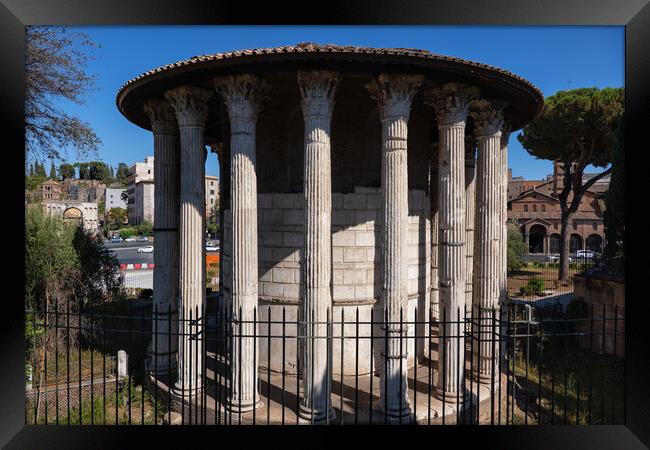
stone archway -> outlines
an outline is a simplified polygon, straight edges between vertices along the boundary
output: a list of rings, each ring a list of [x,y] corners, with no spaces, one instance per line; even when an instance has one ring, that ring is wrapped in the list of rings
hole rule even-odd
[[[577,234],[571,234],[569,241],[569,250],[570,254],[574,254],[578,251],[583,249],[583,241],[581,236]]]
[[[546,229],[543,225],[537,224],[531,227],[529,231],[529,253],[545,253],[545,240],[547,233]]]
[[[81,210],[75,207],[70,207],[63,212],[63,218],[66,222],[70,222],[80,226],[83,222],[83,214]]]
[[[560,234],[555,233],[550,235],[549,240],[549,247],[550,245],[549,253],[553,254],[557,254],[560,253],[561,245],[561,238]]]
[[[600,235],[596,234],[591,234],[593,235],[588,236],[586,240],[586,247],[587,249],[598,253],[602,253],[603,241],[602,237]]]

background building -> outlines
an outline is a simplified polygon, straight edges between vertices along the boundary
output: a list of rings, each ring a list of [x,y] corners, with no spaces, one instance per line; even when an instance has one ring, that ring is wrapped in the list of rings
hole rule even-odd
[[[97,203],[91,202],[84,202],[72,200],[45,200],[43,203],[43,212],[47,215],[56,215],[61,216],[66,220],[82,224],[84,229],[95,234],[98,230],[98,208]]]
[[[553,254],[560,252],[561,210],[557,195],[562,188],[564,180],[564,171],[561,164],[555,162],[553,175],[548,176],[546,181],[536,181],[516,180],[509,176],[508,191],[508,219],[516,222],[520,227],[530,253]],[[603,194],[609,187],[609,177],[605,176],[584,193],[579,206],[570,223],[570,253],[574,253],[578,250],[587,249],[602,253],[605,238],[603,216],[605,209]],[[591,178],[598,174],[584,174],[583,183]],[[518,191],[526,182],[530,183],[528,190]],[[572,202],[572,193],[567,201]]]
[[[153,188],[148,188],[140,187],[139,190],[136,186],[139,182],[149,181],[153,182],[154,178],[154,156],[147,156],[144,162],[137,162],[130,167],[129,175],[127,179],[128,185],[127,192],[128,196],[127,207],[129,224],[136,224],[140,223],[144,220],[150,220],[144,218],[145,205],[151,204],[151,221],[153,221]],[[136,199],[138,192],[142,195],[150,195],[151,197],[146,199],[142,198]]]
[[[219,178],[215,176],[205,175],[205,203],[206,217],[211,217],[213,209],[218,203],[219,199]]]
[[[127,190],[125,189],[106,188],[105,211],[106,213],[114,208],[120,208],[127,209],[127,202],[122,199],[122,194]]]
[[[48,180],[42,184],[42,197],[43,201],[48,200],[59,200],[61,197],[61,184],[53,180]]]
[[[68,200],[86,202],[100,202],[104,197],[106,189],[106,185],[100,181],[96,180],[67,179],[61,182],[62,188],[62,198]]]
[[[130,215],[129,219],[129,224],[139,224],[146,221],[152,223],[154,222],[154,179],[136,182],[135,186],[134,201],[132,211],[133,209],[133,223]]]

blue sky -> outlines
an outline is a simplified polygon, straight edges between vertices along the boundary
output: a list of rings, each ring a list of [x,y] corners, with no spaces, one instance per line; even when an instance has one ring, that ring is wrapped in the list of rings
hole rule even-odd
[[[88,71],[98,75],[96,90],[88,94],[84,105],[64,104],[65,109],[90,123],[104,143],[97,154],[89,158],[102,160],[116,167],[119,162],[131,164],[153,154],[153,135],[127,121],[115,107],[115,96],[119,88],[128,80],[152,68],[192,56],[239,49],[287,45],[308,41],[319,43],[381,47],[404,47],[426,49],[434,53],[449,55],[486,63],[509,70],[529,80],[548,96],[560,90],[582,87],[624,87],[624,28],[611,26],[594,27],[436,26],[266,26],[262,27],[244,26],[123,26],[117,27],[77,27],[88,34],[101,47],[94,50],[95,59],[88,65]],[[533,159],[520,145],[514,132],[510,138],[509,163],[514,175],[534,179],[543,178],[552,171],[551,162]],[[210,155],[206,164],[206,174],[220,175],[216,155]],[[76,161],[74,151],[68,151],[68,161]]]

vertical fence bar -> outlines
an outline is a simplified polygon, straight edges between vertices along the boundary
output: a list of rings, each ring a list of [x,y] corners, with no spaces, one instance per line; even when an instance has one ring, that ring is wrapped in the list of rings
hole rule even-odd
[[[270,423],[271,395],[271,336],[272,310],[269,304],[267,314],[267,425],[271,424]]]
[[[255,306],[253,310],[253,365],[254,369],[252,372],[253,377],[253,381],[252,385],[254,390],[254,395],[253,402],[255,406],[257,404],[257,400],[255,397],[258,391],[257,380],[257,342],[257,307]],[[256,408],[254,405],[253,410],[253,425],[257,424],[256,423]]]
[[[359,367],[359,330],[359,310],[357,305],[356,309],[355,320],[355,382],[355,404],[354,421],[355,425],[358,425],[358,379],[359,375],[358,371]]]
[[[106,331],[106,301],[103,304],[102,332],[102,372],[103,376],[102,395],[102,417],[103,425],[106,425],[106,354],[107,350]]]
[[[538,402],[537,406],[538,412],[538,425],[541,425],[542,421],[542,413],[541,390],[542,383],[543,361],[543,320],[544,319],[540,318],[539,323],[539,333],[538,337],[539,343],[538,369],[538,381],[537,392]]]
[[[370,349],[369,353],[370,357],[369,366],[370,377],[369,382],[369,418],[368,420],[369,424],[372,424],[373,418],[373,398],[374,394],[373,387],[374,375],[375,373],[374,366],[374,312],[371,308],[370,317]]]
[[[341,335],[340,366],[340,411],[341,415],[340,422],[342,426],[344,421],[343,414],[344,382],[344,319],[344,307],[341,307]]]
[[[90,387],[90,391],[91,425],[94,425],[94,350],[95,346],[94,339],[94,315],[91,309],[90,316],[90,331],[91,335],[90,340],[90,354],[91,358],[90,363],[91,380]]]
[[[56,425],[59,425],[59,353],[58,348],[59,334],[58,317],[59,319],[58,302],[58,296],[55,300],[55,379],[56,391],[55,389],[56,396],[55,400],[56,416]]]
[[[589,381],[588,415],[589,419],[588,423],[589,425],[593,424],[593,412],[592,408],[593,400],[593,374],[595,367],[594,368],[593,349],[594,321],[593,310],[593,303],[590,306],[590,323],[589,344],[590,354],[592,358],[590,364]]]
[[[600,423],[601,425],[604,424],[604,401],[605,383],[604,370],[601,370],[601,381],[600,398],[601,402],[600,407],[601,412]],[[602,321],[601,342],[601,353],[604,360],[605,350],[605,324],[606,310],[606,306],[603,304],[601,320]]]
[[[388,382],[387,384],[388,375],[387,371],[388,343],[387,335],[389,326],[388,321],[388,317],[387,306],[384,309],[384,348],[384,356],[383,354],[384,366],[383,378],[384,384],[384,424],[388,424],[388,417],[387,413],[388,409]]]
[[[153,373],[153,377],[154,395],[154,426],[157,425],[158,417],[158,348],[158,305],[154,303],[153,308],[154,308],[153,317],[153,326],[154,330],[153,339],[153,349],[152,356],[154,368]]]
[[[413,395],[413,399],[414,410],[413,414],[414,422],[417,423],[417,385],[418,353],[418,340],[417,342],[418,334],[418,320],[417,307],[415,307],[414,312],[414,366]],[[407,378],[407,389],[408,387],[408,376]],[[407,339],[407,346],[408,344],[408,337]]]
[[[193,311],[190,307],[189,316],[189,320],[187,329],[188,335],[188,353],[187,357],[188,369],[188,381],[189,385],[187,390],[188,396],[188,409],[189,419],[188,417],[189,424],[192,424],[192,404],[193,390],[195,383],[193,378],[192,367],[192,342],[194,335],[192,330],[193,324]],[[183,376],[185,371],[183,369]],[[185,355],[182,356],[185,358]]]
[[[473,386],[475,380],[476,382],[477,401],[476,404],[476,422],[479,423],[480,403],[479,393],[480,387],[481,356],[481,348],[483,345],[484,338],[483,323],[483,308],[478,308],[478,327],[474,326],[476,319],[473,313],[470,314],[470,378],[470,402],[469,411],[471,424],[472,403],[474,398],[473,391]],[[477,366],[474,370],[474,347],[477,347]],[[477,336],[474,336],[472,328],[477,329]],[[465,317],[467,313],[467,309],[465,307]],[[479,342],[475,345],[477,340]]]
[[[46,425],[49,424],[48,417],[48,385],[47,362],[47,342],[48,322],[49,306],[46,299],[44,321],[43,343],[44,365],[44,384],[42,388],[43,392],[44,400],[44,420]]]
[[[312,305],[310,316],[310,322],[309,326],[311,331],[308,337],[309,340],[308,345],[310,345],[311,356],[310,357],[310,387],[303,386],[303,391],[309,390],[311,398],[310,413],[310,422],[312,426],[314,423],[314,365],[315,355],[314,351],[316,335],[315,334],[316,326],[315,315],[313,306]],[[303,383],[304,386],[304,380]]]
[[[614,371],[616,371],[617,343],[617,326],[618,314],[617,309],[618,305],[616,303],[614,306],[614,322],[613,345],[613,355]],[[612,384],[612,424],[616,424],[616,386],[617,384],[615,380]]]
[[[79,425],[83,425],[82,414],[82,358],[81,339],[80,339],[82,327],[81,308],[80,304],[79,309],[77,316],[78,318],[77,323],[77,329],[78,333],[77,335],[78,357],[78,403]],[[46,424],[47,422],[47,415],[46,417]]]
[[[172,412],[171,403],[171,392],[173,384],[172,367],[171,353],[172,345],[172,334],[171,307],[171,303],[168,303],[167,308],[167,344],[168,374],[167,397],[167,410],[168,418],[171,418],[171,410]],[[179,330],[181,326],[182,328],[182,324],[179,324]]]
[[[438,337],[439,335],[438,344],[438,359],[439,363],[438,365],[439,371],[441,366],[440,361],[444,358],[443,349],[447,349],[445,341],[447,337],[445,333],[446,315],[446,306],[443,306],[442,315],[442,324],[440,321],[438,324]],[[445,410],[447,385],[446,384],[446,370],[447,364],[442,364],[442,380],[443,378],[442,403],[441,407],[442,411],[442,424],[445,425]],[[458,424],[459,414],[457,408],[456,415],[456,424]],[[453,340],[450,346],[453,345]]]
[[[525,404],[524,413],[524,425],[528,425],[528,402],[529,380],[529,368],[530,346],[530,321],[531,317],[527,316],[525,320],[526,320],[526,337],[525,335],[526,343],[526,350],[525,373],[525,391],[524,400]]]
[[[327,355],[326,359],[328,379],[327,377],[327,390],[328,394],[326,398],[326,412],[327,410],[326,419],[326,424],[329,425],[331,420],[330,411],[332,407],[331,403],[332,381],[332,368],[333,364],[332,361],[333,341],[332,343],[333,334],[332,317],[330,316],[331,312],[328,306],[326,314],[327,326],[326,349]]]
[[[127,387],[128,407],[128,424],[131,425],[132,423],[132,413],[131,390],[132,381],[131,374],[132,370],[131,369],[130,364],[128,364],[128,383]],[[128,330],[128,350],[129,348],[128,357],[132,358],[133,354],[132,347],[132,329],[133,325],[132,318],[132,306],[130,302],[128,304],[128,321],[129,325]]]
[[[491,377],[490,384],[491,382],[490,410],[490,424],[494,426],[494,398],[496,394],[495,387],[495,359],[497,358],[496,349],[496,339],[497,337],[495,333],[496,315],[496,309],[492,309],[491,314],[491,330],[489,334],[491,338],[491,363],[490,361],[491,369]],[[500,390],[499,395],[500,397]]]
[[[141,367],[141,373],[142,377],[141,382],[141,425],[144,425],[145,407],[145,377],[146,353],[145,324],[145,320],[144,313],[141,312]],[[155,416],[155,410],[154,413]]]
[[[34,416],[34,425],[38,425],[38,405],[39,399],[37,393],[39,393],[43,386],[40,386],[40,382],[37,382],[38,377],[37,364],[37,347],[36,343],[37,337],[36,330],[37,324],[36,326],[37,307],[35,301],[32,310],[32,328],[33,350],[32,386],[34,394],[33,398]],[[70,331],[69,324],[69,303],[68,306],[68,325],[67,329],[68,339],[67,338],[68,346],[68,369],[67,373],[68,377],[68,386],[69,384],[69,335]],[[69,411],[69,385],[67,390],[68,396],[68,413]],[[70,420],[68,415],[68,426]]]
[[[285,376],[286,370],[285,366],[286,348],[286,311],[285,306],[283,306],[282,313],[282,369],[282,387],[281,391],[282,401],[282,407],[281,420],[283,426],[285,423]]]
[[[428,392],[427,406],[428,410],[427,417],[427,424],[431,426],[431,408],[432,386],[433,381],[432,376],[432,341],[431,331],[432,323],[431,325],[432,306],[430,302],[427,318],[425,322],[426,329],[428,333],[428,384],[427,388]],[[442,415],[444,421],[444,409]]]
[[[568,395],[567,391],[568,385],[568,338],[570,331],[568,322],[565,322],[565,340],[564,338],[565,346],[565,354],[564,377],[564,388],[563,392],[564,398],[563,424],[566,425],[567,423],[567,411]]]
[[[467,413],[465,393],[466,393],[466,378],[464,375],[464,370],[466,366],[465,360],[461,361],[460,357],[456,357],[456,372],[458,377],[462,378],[463,389],[462,398],[463,419],[463,423],[466,424],[466,419]],[[461,345],[464,350],[466,347],[466,341],[464,333],[464,327],[467,317],[467,313],[465,309],[464,314],[464,319],[462,327],[463,339],[461,344],[461,318],[460,309],[458,306],[456,315],[457,321],[457,326],[456,328],[457,332],[456,341],[457,345],[456,354],[458,356],[462,353],[460,351]],[[460,405],[461,407],[459,391],[457,393],[456,398],[457,406],[457,410],[460,411]],[[457,380],[457,385],[460,386],[461,379]],[[470,410],[471,408],[471,397],[470,399]],[[461,364],[463,369],[461,372]]]
[[[297,335],[296,346],[297,369],[296,372],[296,403],[295,407],[296,421],[296,425],[300,424],[299,423],[300,393],[300,378],[301,370],[300,372],[301,362],[301,350],[305,345],[303,339],[303,347],[300,346],[300,341],[303,327],[300,326],[299,314],[296,323],[296,331]],[[303,390],[304,392],[304,385]]]

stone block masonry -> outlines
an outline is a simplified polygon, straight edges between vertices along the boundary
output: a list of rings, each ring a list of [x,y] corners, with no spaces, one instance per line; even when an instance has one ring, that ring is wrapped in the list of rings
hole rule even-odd
[[[380,242],[380,228],[377,224],[381,206],[375,199],[380,197],[380,188],[358,187],[354,193],[332,193],[332,269],[333,303],[374,303],[380,295],[379,263],[381,259]],[[302,193],[259,193],[258,198],[259,290],[260,302],[275,302],[294,304],[300,301],[301,261],[303,234],[302,215]],[[430,285],[430,239],[429,200],[423,190],[410,190],[407,242],[408,278],[408,297],[423,296],[418,309],[427,308]],[[224,266],[224,291],[229,292],[230,243],[225,241],[222,246]],[[231,226],[230,215],[226,210],[224,227],[227,231]],[[347,209],[345,205],[362,205],[364,209]]]

